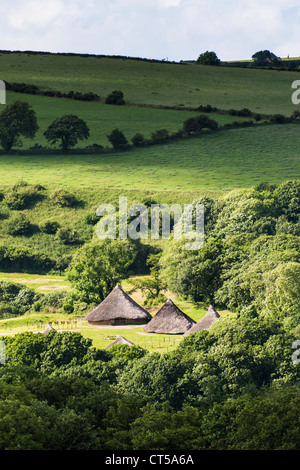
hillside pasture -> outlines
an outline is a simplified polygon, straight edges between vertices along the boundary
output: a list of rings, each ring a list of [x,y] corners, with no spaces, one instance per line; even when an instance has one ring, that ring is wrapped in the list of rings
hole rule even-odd
[[[95,92],[103,99],[114,90],[124,91],[125,100],[130,103],[169,106],[196,107],[209,104],[220,109],[240,109],[245,107],[254,112],[269,114],[281,113],[289,116],[296,108],[291,101],[291,86],[293,81],[299,79],[299,73],[295,71],[265,70],[246,68],[203,66],[193,63],[169,63],[138,60],[122,57],[101,57],[36,53],[22,52],[0,53],[1,80],[12,82],[34,84],[46,90],[87,92]]]
[[[234,188],[249,187],[263,181],[270,181],[275,184],[279,184],[285,180],[299,178],[300,170],[299,147],[300,139],[299,124],[284,124],[218,131],[172,142],[166,144],[96,155],[0,155],[1,183],[5,185],[12,184],[19,180],[25,180],[30,183],[37,183],[49,186],[82,187],[93,187],[99,189],[115,189],[123,191],[135,190],[148,191],[198,191],[203,190],[222,191]]]
[[[29,103],[36,113],[39,127],[39,129],[34,139],[22,139],[24,149],[29,148],[36,144],[44,146],[50,146],[43,134],[49,125],[57,118],[67,114],[73,114],[84,120],[88,125],[90,132],[90,136],[87,140],[79,141],[77,147],[82,148],[95,143],[104,146],[112,147],[107,137],[113,129],[117,128],[122,131],[130,144],[133,136],[137,133],[143,134],[146,139],[150,139],[152,133],[159,129],[164,129],[168,130],[170,134],[177,131],[183,127],[183,122],[190,117],[197,116],[205,113],[180,110],[175,110],[157,109],[132,106],[116,106],[95,102],[84,102],[71,99],[47,97],[42,96],[7,92],[7,104],[17,101],[25,101]],[[218,122],[219,126],[235,121],[241,122],[249,119],[236,116],[208,113],[208,117]],[[58,148],[58,143],[50,148]]]

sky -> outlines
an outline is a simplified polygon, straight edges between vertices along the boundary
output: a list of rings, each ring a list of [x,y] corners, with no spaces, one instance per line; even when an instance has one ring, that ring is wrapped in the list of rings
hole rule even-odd
[[[206,51],[214,51],[221,60],[248,60],[257,51],[267,49],[281,57],[300,57],[300,0],[1,0],[0,50],[23,50],[116,55],[173,61],[188,60],[196,60],[200,54]]]

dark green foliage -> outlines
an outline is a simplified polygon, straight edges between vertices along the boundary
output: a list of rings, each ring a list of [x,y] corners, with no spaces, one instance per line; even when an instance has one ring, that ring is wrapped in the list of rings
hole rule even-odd
[[[17,246],[9,244],[0,245],[0,266],[2,272],[16,272],[39,273],[45,273],[49,272],[52,268],[56,267],[56,262],[43,253],[38,253],[31,251],[27,249],[22,246]]]
[[[53,121],[53,122],[44,133],[45,137],[52,144],[56,144],[59,140],[60,146],[63,152],[67,152],[70,148],[75,146],[79,140],[83,140],[89,138],[89,129],[86,123],[75,115],[65,115],[61,117]]]
[[[91,340],[83,338],[80,334],[51,332],[46,335],[30,333],[2,337],[6,347],[6,364],[0,366],[0,449],[81,450],[214,450],[299,450],[299,369],[291,362],[291,344],[294,339],[279,322],[255,319],[249,320],[224,318],[210,331],[201,331],[182,340],[177,349],[168,354],[148,353],[140,347],[119,345],[107,351],[93,349]]]
[[[136,258],[138,253],[136,245],[129,240],[113,240],[107,239],[105,240],[97,240],[87,243],[76,252],[72,261],[67,271],[68,278],[73,286],[79,293],[81,301],[91,303],[98,303],[104,299],[120,280],[129,276],[130,270]]]
[[[300,182],[296,180],[294,181],[288,181],[281,184],[274,192],[279,212],[279,214],[285,215],[288,221],[297,222],[300,214]]]
[[[40,189],[25,182],[21,181],[14,185],[10,191],[6,193],[4,199],[9,209],[14,210],[21,210],[28,209],[32,207],[39,201],[43,199],[44,197]]]
[[[211,51],[207,51],[201,54],[200,54],[196,62],[199,64],[204,65],[218,65],[220,64],[220,60],[217,56],[215,52]]]
[[[67,228],[59,228],[56,233],[57,239],[65,245],[79,245],[83,243],[83,242],[80,238],[79,234],[75,231],[71,229]]]
[[[141,146],[145,144],[146,142],[146,140],[143,134],[139,133],[136,133],[132,139],[132,142],[134,146]]]
[[[213,130],[218,128],[218,123],[215,121],[207,117],[208,116],[200,115],[202,116],[192,117],[187,119],[183,124],[183,129],[185,133],[189,135],[192,134],[196,134],[200,132],[201,130],[206,128],[209,129]]]
[[[124,105],[125,103],[123,91],[115,90],[106,97],[105,102],[106,104],[119,105]]]
[[[5,313],[8,313],[12,315],[20,315],[31,309],[34,303],[40,296],[33,290],[18,284],[13,283],[5,281],[1,281],[0,284],[0,295],[1,309],[2,317],[5,318]]]
[[[79,203],[79,201],[75,195],[69,191],[62,188],[58,189],[56,189],[50,196],[50,200],[55,204],[56,204],[61,207],[76,207]]]
[[[90,213],[85,216],[85,222],[89,225],[96,225],[99,221],[99,216],[96,215],[96,211],[91,213]]]
[[[17,101],[5,107],[0,116],[0,142],[5,151],[9,151],[14,146],[21,146],[22,143],[20,137],[23,136],[29,138],[33,138],[38,130],[38,126],[35,112],[27,102]]]
[[[152,141],[152,143],[157,144],[165,143],[166,142],[170,139],[169,132],[168,130],[164,129],[159,129],[152,133],[151,137]]]
[[[35,230],[35,228],[31,223],[30,221],[24,213],[17,213],[12,216],[9,220],[7,224],[7,231],[9,235],[16,236],[29,236],[33,234]]]
[[[114,129],[107,137],[109,141],[112,145],[114,149],[123,149],[127,147],[128,146],[128,142],[123,132],[118,129]]]
[[[253,62],[253,66],[270,66],[271,64],[275,65],[278,64],[278,57],[273,53],[268,50],[262,50],[257,52],[252,55]]]
[[[49,234],[56,234],[56,233],[60,226],[58,222],[56,221],[47,221],[43,223],[39,226],[41,232]]]

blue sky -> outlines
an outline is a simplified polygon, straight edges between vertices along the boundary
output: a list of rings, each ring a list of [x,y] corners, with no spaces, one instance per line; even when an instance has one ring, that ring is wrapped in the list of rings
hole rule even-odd
[[[198,59],[199,54],[207,50],[215,51],[221,60],[248,59],[258,50],[267,49],[282,57],[300,56],[300,0],[104,0],[1,0],[1,40],[0,49],[13,50],[34,50],[56,52],[71,52],[116,55],[174,60]]]

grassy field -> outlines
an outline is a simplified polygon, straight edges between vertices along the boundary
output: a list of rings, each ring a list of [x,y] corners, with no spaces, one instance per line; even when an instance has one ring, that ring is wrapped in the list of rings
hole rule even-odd
[[[23,273],[0,273],[0,281],[12,282],[13,283],[20,284],[41,293],[46,293],[57,289],[70,290],[70,286],[67,280],[62,276],[42,275],[38,275]]]
[[[89,187],[97,189],[116,189],[124,191],[132,190],[153,191],[195,191],[206,190],[221,191],[241,187],[249,187],[263,181],[271,181],[277,185],[285,180],[299,178],[300,170],[299,147],[300,140],[299,125],[290,124],[288,125],[277,125],[219,131],[193,138],[181,140],[167,144],[100,155],[22,155],[0,156],[1,184],[12,184],[22,179],[32,183],[38,183],[50,186]]]
[[[34,139],[23,139],[23,148],[29,148],[35,144],[46,146],[50,146],[43,134],[46,129],[56,118],[66,114],[75,114],[86,122],[90,131],[90,135],[89,139],[79,142],[77,147],[84,147],[95,143],[105,146],[112,147],[107,137],[113,129],[118,128],[123,132],[129,142],[136,133],[142,133],[146,138],[150,138],[152,133],[159,129],[167,129],[170,133],[175,132],[182,128],[184,121],[190,117],[199,115],[200,113],[181,110],[175,110],[155,109],[132,106],[114,106],[96,102],[83,102],[69,99],[55,98],[9,92],[7,94],[7,104],[19,100],[28,102],[33,108],[36,113],[39,127],[39,129]],[[247,119],[239,117],[217,114],[208,114],[210,118],[215,120],[221,125],[234,121],[243,121]],[[52,148],[59,148],[57,144]]]
[[[31,54],[24,52],[8,54],[0,54],[0,61],[1,79],[8,82],[29,83],[37,85],[45,89],[58,90],[64,92],[74,91],[85,92],[91,91],[97,93],[101,98],[105,98],[111,91],[120,89],[124,92],[126,101],[134,103],[175,106],[196,106],[209,104],[222,109],[240,109],[245,107],[257,112],[269,114],[280,113],[289,115],[296,109],[291,100],[291,85],[293,81],[299,79],[299,73],[295,72],[205,66],[183,63],[159,63],[122,58],[65,56],[54,54]]]

